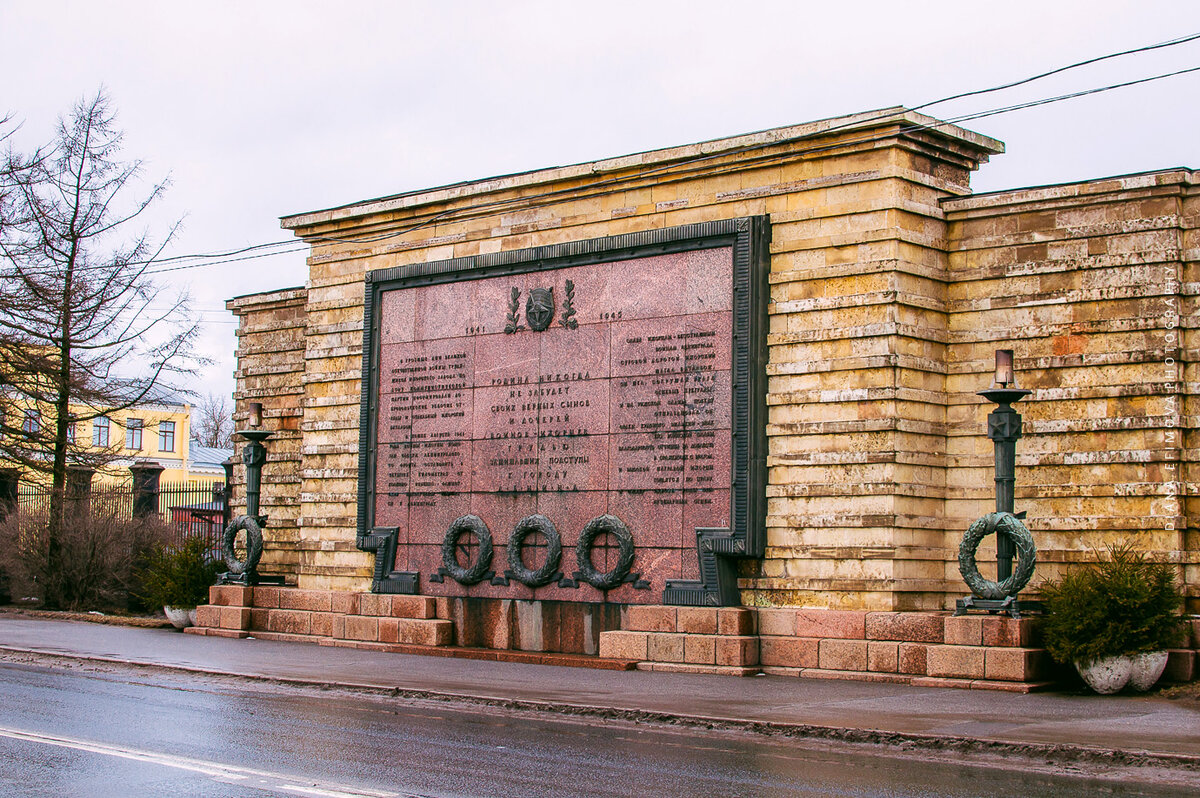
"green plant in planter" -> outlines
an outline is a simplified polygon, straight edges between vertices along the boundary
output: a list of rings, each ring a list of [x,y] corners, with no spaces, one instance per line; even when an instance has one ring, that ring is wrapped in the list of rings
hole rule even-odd
[[[190,537],[181,545],[163,545],[155,548],[149,555],[145,564],[138,572],[141,588],[138,595],[151,606],[193,608],[208,601],[208,588],[215,583],[223,565],[222,561],[210,559],[210,544],[202,537]]]
[[[1178,614],[1184,598],[1176,584],[1174,571],[1168,564],[1149,561],[1129,543],[1108,546],[1109,557],[1095,564],[1069,571],[1058,580],[1046,581],[1040,587],[1047,614],[1043,626],[1045,645],[1051,656],[1060,662],[1089,664],[1112,657],[1128,656],[1171,648],[1178,644],[1183,630],[1183,618]]]

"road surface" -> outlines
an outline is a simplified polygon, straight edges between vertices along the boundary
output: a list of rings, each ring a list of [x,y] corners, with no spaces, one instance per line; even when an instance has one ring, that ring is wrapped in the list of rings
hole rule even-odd
[[[9,796],[522,796],[888,796],[1177,796],[1191,793],[1185,782],[1131,783],[1076,775],[1038,762],[962,761],[957,753],[920,752],[722,731],[517,712],[445,701],[417,700],[88,663],[54,664],[33,660],[28,663],[0,662],[0,795]]]

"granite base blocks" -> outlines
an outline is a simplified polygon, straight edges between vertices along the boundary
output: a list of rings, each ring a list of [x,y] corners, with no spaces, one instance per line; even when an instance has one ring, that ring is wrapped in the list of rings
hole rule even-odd
[[[977,615],[956,617],[946,612],[899,613],[791,608],[711,608],[547,602],[390,595],[264,587],[217,586],[210,590],[210,604],[197,609],[198,626],[186,631],[193,634],[302,641],[397,651],[427,651],[457,647],[515,652],[556,652],[591,657],[596,667],[619,661],[643,670],[734,675],[766,674],[805,678],[848,679],[934,686],[1026,692],[1050,687],[1059,673],[1040,644],[1036,619]],[[1189,647],[1171,651],[1165,678],[1169,682],[1191,681],[1200,666],[1194,638]]]

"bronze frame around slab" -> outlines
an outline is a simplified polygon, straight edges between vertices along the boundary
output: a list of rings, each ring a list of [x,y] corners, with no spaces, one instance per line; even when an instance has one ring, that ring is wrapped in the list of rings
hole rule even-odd
[[[762,558],[765,546],[767,312],[770,226],[768,216],[758,216],[709,222],[470,257],[430,262],[367,272],[365,276],[362,385],[359,448],[357,547],[376,554],[372,591],[379,593],[418,593],[419,573],[394,570],[398,527],[373,527],[377,433],[376,424],[381,294],[387,291],[417,286],[555,269],[715,247],[733,247],[733,275],[731,511],[732,529],[697,529],[701,577],[700,581],[668,581],[663,603],[713,606],[738,604],[734,558]]]

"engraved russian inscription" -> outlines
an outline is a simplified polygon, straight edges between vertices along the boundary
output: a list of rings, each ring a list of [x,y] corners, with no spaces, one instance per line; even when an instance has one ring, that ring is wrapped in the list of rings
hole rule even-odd
[[[729,526],[731,473],[732,249],[705,249],[533,272],[384,290],[379,303],[384,332],[378,349],[374,499],[375,521],[401,528],[397,559],[426,577],[447,571],[442,548],[452,525],[469,515],[491,529],[500,563],[521,520],[543,515],[561,536],[563,549],[575,547],[587,527],[584,577],[512,579],[498,576],[465,584],[454,578],[422,584],[432,594],[598,601],[654,602],[666,579],[696,579],[695,528]],[[573,571],[577,553],[563,554],[562,572]],[[524,534],[525,547],[541,545],[538,535]],[[405,320],[422,309],[435,318]],[[631,569],[625,564],[630,544],[635,554]],[[533,561],[514,554],[533,572]]]

